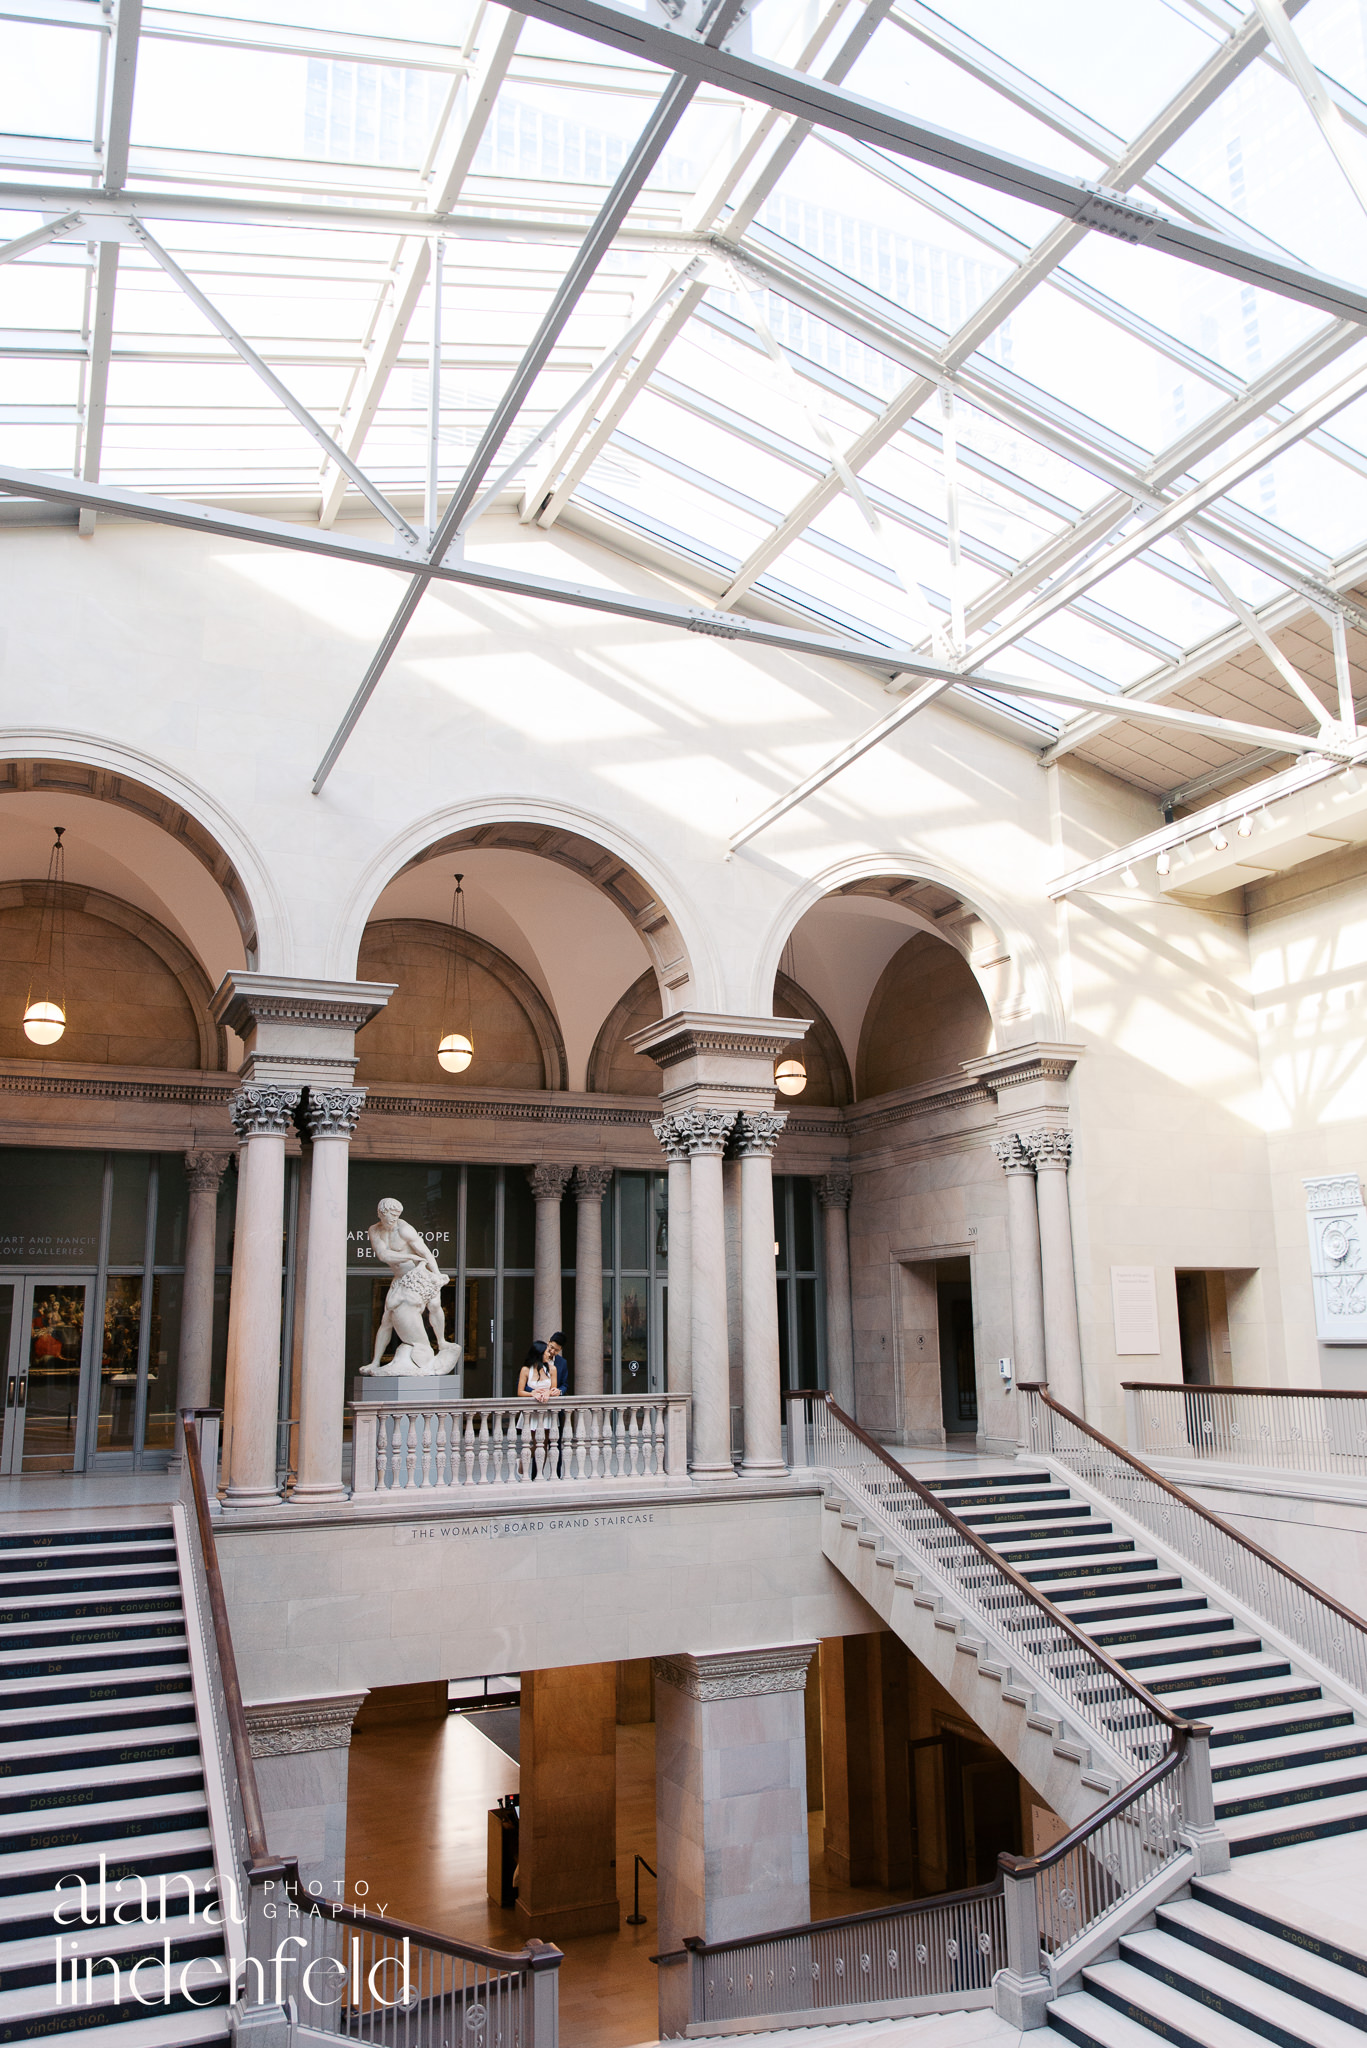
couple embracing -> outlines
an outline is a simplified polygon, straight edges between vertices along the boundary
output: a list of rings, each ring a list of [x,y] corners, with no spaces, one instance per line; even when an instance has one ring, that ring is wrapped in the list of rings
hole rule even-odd
[[[569,1365],[563,1347],[563,1332],[555,1331],[548,1340],[534,1340],[519,1374],[518,1395],[544,1404],[569,1392]]]

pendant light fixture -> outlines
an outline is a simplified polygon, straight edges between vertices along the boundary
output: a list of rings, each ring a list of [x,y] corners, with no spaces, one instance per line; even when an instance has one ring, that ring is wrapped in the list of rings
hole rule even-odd
[[[442,1017],[444,1030],[437,1049],[438,1062],[448,1072],[459,1075],[471,1065],[474,1051],[471,1033],[468,938],[462,874],[456,873],[451,915],[451,934]],[[458,966],[463,972],[462,1001],[457,1009],[457,982]]]
[[[30,1042],[48,1047],[61,1038],[66,1027],[64,920],[64,828],[54,828],[55,837],[49,860],[32,975],[23,1020],[23,1029]]]
[[[791,1055],[776,1063],[774,1078],[777,1091],[787,1097],[797,1096],[805,1090],[807,1083],[807,1071],[801,1056]],[[796,985],[792,939],[791,935],[782,950],[780,972],[791,984]]]

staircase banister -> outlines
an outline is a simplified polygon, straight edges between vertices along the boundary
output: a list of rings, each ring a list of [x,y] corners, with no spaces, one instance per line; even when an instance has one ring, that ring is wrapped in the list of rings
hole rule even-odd
[[[1121,1382],[1122,1392],[1193,1393],[1202,1395],[1231,1396],[1246,1395],[1279,1398],[1320,1398],[1332,1400],[1367,1400],[1367,1390],[1260,1386],[1192,1385],[1185,1382]],[[1020,1391],[1032,1391],[1042,1383],[1030,1383],[1021,1385]]]
[[[180,1418],[193,1503],[202,1554],[230,1736],[243,1810],[243,1818],[251,1860],[250,1870],[273,1861],[268,1844],[215,1542],[201,1460],[197,1421],[203,1417],[221,1417],[221,1409],[181,1409]]]
[[[1071,1831],[1048,1849],[1027,1857],[1003,1850],[998,1856],[998,1871],[1022,1878],[1030,1877],[1056,1865],[1085,1844],[1098,1828],[1117,1817],[1141,1795],[1180,1768],[1192,1733],[1209,1734],[1207,1727],[1194,1725],[1178,1728],[1167,1753],[1146,1771],[1086,1817]]]
[[[1022,1394],[1037,1393],[1047,1407],[1201,1519],[1234,1544],[1304,1592],[1359,1632],[1367,1633],[1367,1620],[1351,1611],[1174,1484],[1137,1457],[1053,1399],[1045,1382],[1022,1383],[1017,1390]]]
[[[329,1921],[412,1943],[480,1966],[510,1974],[519,1969],[535,1971],[560,1968],[564,1953],[553,1944],[531,1937],[520,1951],[504,1951],[465,1941],[446,1934],[339,1902],[327,1904],[326,1914]]]
[[[849,1927],[869,1925],[912,1912],[927,1911],[971,1903],[1000,1894],[1002,1882],[999,1872],[989,1883],[973,1888],[912,1899],[857,1913],[770,1930],[766,1929],[745,1937],[713,1942],[695,1936],[683,1937],[682,1951],[710,1956],[751,1947],[760,1942],[808,1937]]]
[[[1147,1690],[1128,1670],[1073,1623],[1070,1618],[990,1546],[841,1409],[829,1393],[809,1388],[786,1391],[785,1400],[820,1402],[903,1483],[976,1550],[993,1571],[1006,1579],[1095,1662],[1101,1666],[1175,1735],[1191,1726]]]

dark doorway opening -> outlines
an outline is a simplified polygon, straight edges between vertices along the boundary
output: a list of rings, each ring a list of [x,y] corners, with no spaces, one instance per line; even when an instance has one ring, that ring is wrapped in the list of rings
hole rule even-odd
[[[972,1300],[969,1261],[968,1257],[937,1261],[936,1277],[943,1427],[948,1437],[976,1433],[978,1422]]]

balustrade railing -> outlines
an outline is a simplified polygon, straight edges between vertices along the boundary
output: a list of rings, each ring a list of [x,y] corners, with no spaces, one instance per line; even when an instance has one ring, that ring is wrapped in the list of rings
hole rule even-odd
[[[1027,1406],[1030,1449],[1073,1475],[1152,1534],[1174,1554],[1190,1563],[1251,1613],[1362,1695],[1367,1695],[1367,1622],[1337,1603],[1142,1462],[1055,1402],[1043,1385],[1026,1385],[1018,1389]]]
[[[687,1480],[688,1396],[662,1394],[635,1397],[559,1398],[543,1404],[527,1399],[432,1402],[377,1399],[353,1403],[353,1491],[356,1496],[397,1489],[460,1490],[495,1486],[530,1487]]]
[[[833,1474],[871,1517],[881,1517],[908,1552],[945,1581],[969,1613],[977,1615],[1003,1636],[1024,1673],[1040,1677],[1078,1720],[1139,1772],[1161,1759],[1185,1725],[952,1512],[941,1499],[912,1476],[823,1393],[790,1393],[790,1454]],[[791,1427],[797,1403],[805,1403],[806,1431]]]
[[[1248,1467],[1367,1480],[1367,1392],[1331,1392],[1290,1389],[1125,1383],[1127,1428],[1131,1448],[1139,1457]]]

